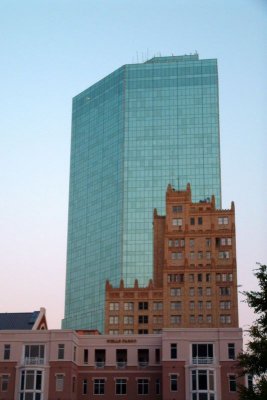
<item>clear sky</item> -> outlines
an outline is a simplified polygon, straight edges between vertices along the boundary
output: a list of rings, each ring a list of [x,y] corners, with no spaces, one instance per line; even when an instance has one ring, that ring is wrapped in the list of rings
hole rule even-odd
[[[256,288],[256,281],[251,274],[256,262],[267,263],[267,83],[267,0],[50,0],[0,0],[0,66],[1,70],[0,166],[1,185],[0,204],[0,312],[29,311],[46,307],[49,328],[59,328],[64,311],[65,268],[66,258],[69,166],[72,97],[122,65],[133,62],[141,62],[155,55],[180,55],[198,52],[200,58],[218,58],[219,69],[221,149],[223,208],[229,208],[231,200],[235,200],[236,210],[238,270],[239,283],[244,291]],[[243,302],[240,308],[240,325],[246,327],[254,317]]]

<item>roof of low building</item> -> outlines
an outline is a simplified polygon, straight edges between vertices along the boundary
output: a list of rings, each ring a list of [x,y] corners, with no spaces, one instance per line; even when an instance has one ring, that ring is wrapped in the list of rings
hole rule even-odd
[[[0,330],[30,330],[34,329],[34,326],[37,320],[37,319],[42,311],[42,309],[38,311],[29,312],[25,312],[5,313],[0,313]]]

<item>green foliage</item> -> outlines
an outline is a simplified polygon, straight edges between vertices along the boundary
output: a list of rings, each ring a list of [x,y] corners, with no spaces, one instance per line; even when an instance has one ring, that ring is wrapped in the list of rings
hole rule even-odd
[[[239,356],[239,363],[243,370],[244,374],[251,374],[254,378],[254,383],[253,388],[248,389],[244,387],[240,387],[240,400],[267,400],[267,265],[260,265],[254,275],[258,278],[259,291],[247,291],[243,292],[247,303],[250,307],[254,309],[255,313],[258,317],[248,331],[249,332],[250,340],[247,346],[247,351],[240,355]]]

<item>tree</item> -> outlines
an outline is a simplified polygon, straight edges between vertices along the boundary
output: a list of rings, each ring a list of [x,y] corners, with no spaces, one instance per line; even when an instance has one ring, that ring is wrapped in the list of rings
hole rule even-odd
[[[249,332],[250,340],[247,345],[247,350],[238,357],[240,366],[242,367],[243,373],[253,376],[253,384],[251,387],[247,388],[243,386],[240,387],[240,400],[267,400],[267,266],[259,264],[259,268],[255,270],[254,274],[258,280],[259,291],[245,291],[241,293],[245,296],[245,302],[253,309],[258,317],[248,331]]]

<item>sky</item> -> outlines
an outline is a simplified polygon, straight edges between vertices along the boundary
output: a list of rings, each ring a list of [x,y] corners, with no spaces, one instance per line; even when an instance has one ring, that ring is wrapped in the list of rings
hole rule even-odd
[[[241,290],[257,290],[257,282],[253,274],[257,262],[267,264],[267,190],[265,169],[267,160],[267,0],[32,0],[0,0],[0,81],[1,86],[0,107],[0,243],[0,312],[17,312],[38,310],[41,306],[46,308],[49,328],[60,328],[64,312],[69,170],[71,127],[71,106],[73,97],[122,65],[134,62],[141,62],[156,55],[180,55],[198,52],[200,58],[218,58],[219,82],[222,190],[223,208],[230,208],[231,201],[235,200],[236,216],[238,280]],[[246,330],[255,317],[240,295],[240,325]]]

